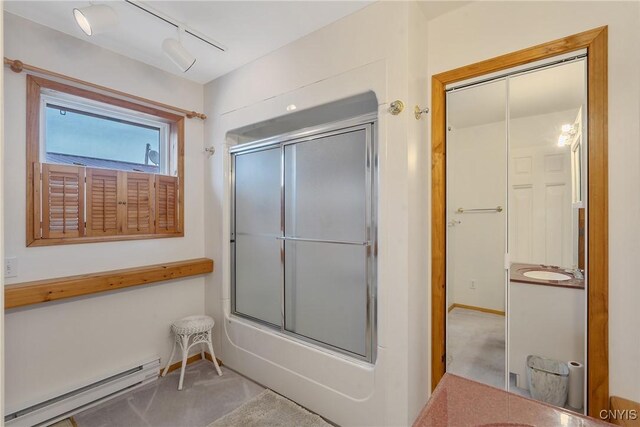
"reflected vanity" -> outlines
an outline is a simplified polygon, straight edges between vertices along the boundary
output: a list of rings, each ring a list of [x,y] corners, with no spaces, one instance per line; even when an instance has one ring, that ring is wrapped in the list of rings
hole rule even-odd
[[[558,57],[473,81],[459,82],[447,88],[446,178],[447,182],[447,239],[446,274],[447,280],[446,371],[584,414],[585,390],[587,277],[585,277],[586,249],[586,169],[586,58],[582,51],[570,56]]]

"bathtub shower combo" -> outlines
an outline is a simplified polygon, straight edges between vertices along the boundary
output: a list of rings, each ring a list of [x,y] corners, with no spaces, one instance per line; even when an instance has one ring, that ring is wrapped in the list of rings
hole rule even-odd
[[[375,299],[376,283],[376,100],[372,93],[334,104],[292,114],[285,119],[272,121],[237,131],[238,139],[245,142],[231,148],[231,192],[232,198],[231,229],[231,314],[270,328],[286,337],[317,348],[373,364],[376,354]]]

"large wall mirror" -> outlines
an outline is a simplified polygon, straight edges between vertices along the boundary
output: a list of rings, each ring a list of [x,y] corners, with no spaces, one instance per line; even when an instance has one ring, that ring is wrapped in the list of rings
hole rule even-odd
[[[446,335],[447,371],[579,412],[584,413],[586,278],[584,273],[585,233],[583,214],[586,201],[581,198],[582,179],[588,168],[584,156],[582,130],[586,124],[586,57],[580,55],[562,61],[554,58],[526,70],[515,70],[487,81],[457,83],[447,89],[447,254],[446,289],[448,309]]]
[[[602,28],[438,75],[433,77],[433,145],[432,256],[433,336],[432,377],[434,386],[445,371],[583,414],[596,414],[608,404],[608,380],[606,322],[607,269],[606,250],[606,28]]]

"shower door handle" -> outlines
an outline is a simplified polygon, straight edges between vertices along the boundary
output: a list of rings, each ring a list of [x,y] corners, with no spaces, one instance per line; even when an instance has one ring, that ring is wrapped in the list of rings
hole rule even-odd
[[[320,239],[300,238],[292,237],[278,236],[275,238],[279,240],[290,241],[296,241],[318,243],[324,243],[337,244],[350,245],[369,246],[371,242],[367,241],[359,242],[361,241],[352,241],[330,240]]]

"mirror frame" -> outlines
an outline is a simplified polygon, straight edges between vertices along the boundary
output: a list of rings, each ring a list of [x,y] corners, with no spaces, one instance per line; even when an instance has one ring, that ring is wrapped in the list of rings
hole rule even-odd
[[[587,300],[587,414],[599,419],[600,410],[609,410],[608,335],[608,125],[608,35],[608,30],[605,26],[438,74],[432,76],[431,179],[431,318],[432,322],[431,359],[431,384],[433,390],[445,373],[446,331],[446,156],[446,104],[445,87],[449,84],[586,48],[588,61],[588,253],[587,276],[589,280]]]

